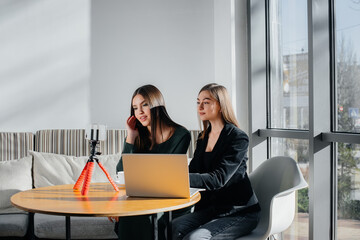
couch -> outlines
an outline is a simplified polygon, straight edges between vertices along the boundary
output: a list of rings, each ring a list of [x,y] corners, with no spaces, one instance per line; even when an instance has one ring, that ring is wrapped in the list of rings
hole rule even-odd
[[[10,197],[17,192],[50,185],[71,184],[75,183],[89,156],[89,145],[85,137],[85,129],[54,129],[50,130],[40,130],[35,133],[27,132],[0,132],[0,239],[26,239],[34,234],[37,239],[63,239],[65,235],[65,217],[35,213],[33,223],[29,214],[12,206],[10,202]],[[117,239],[116,235],[113,231],[114,225],[105,217],[71,217],[71,233],[72,239]],[[121,155],[122,147],[126,134],[125,130],[116,129],[107,131],[107,139],[99,143],[99,150],[102,154],[99,159],[108,171],[112,178],[116,179],[115,167]],[[95,168],[91,182],[109,182],[101,170]],[[188,153],[189,158],[191,158],[199,131],[193,130],[191,134],[191,141]]]

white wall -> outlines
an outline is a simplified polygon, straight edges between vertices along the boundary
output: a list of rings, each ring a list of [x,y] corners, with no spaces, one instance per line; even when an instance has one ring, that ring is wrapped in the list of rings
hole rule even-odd
[[[227,88],[232,100],[233,106],[241,129],[249,134],[248,121],[248,75],[247,68],[248,70],[247,19],[247,0],[214,0],[214,50],[215,58],[215,82],[223,85]]]
[[[47,128],[85,128],[91,121],[106,124],[110,128],[124,128],[124,123],[129,113],[131,96],[134,90],[141,85],[150,83],[155,85],[163,92],[169,113],[174,120],[190,129],[199,129],[196,113],[196,99],[199,89],[207,83],[216,82],[225,85],[233,96],[238,87],[239,71],[235,71],[234,44],[240,44],[234,37],[234,18],[231,5],[234,0],[151,0],[131,0],[83,1],[59,0],[50,1],[42,0],[1,0],[0,8],[0,131],[34,131]]]
[[[80,128],[90,121],[89,96],[89,49],[90,45],[89,32],[89,17],[90,5],[87,0],[74,1],[70,0],[57,1],[35,0],[30,1],[14,0],[1,0],[0,5],[0,131],[32,131],[49,128]]]
[[[214,9],[213,1],[203,0],[184,0],[180,1],[172,0],[126,0],[122,1],[110,0],[106,1],[92,1],[92,13],[91,46],[92,52],[91,71],[91,93],[93,97],[91,103],[91,116],[94,121],[104,122],[111,128],[123,128],[130,111],[131,96],[136,88],[144,84],[152,84],[158,87],[164,96],[168,112],[174,120],[190,129],[199,129],[196,111],[196,100],[197,94],[201,87],[207,83],[214,82]]]
[[[233,99],[236,103],[237,118],[239,122],[241,129],[245,131],[248,135],[252,135],[249,128],[249,100],[248,67],[248,51],[249,47],[248,43],[247,24],[247,2],[249,2],[245,0],[237,1],[239,0],[234,0],[234,38],[235,44],[234,48],[235,60],[235,78],[233,82],[232,88],[232,92],[237,94]]]
[[[234,76],[232,71],[233,69],[232,63],[234,60],[232,57],[232,49],[234,41],[232,34],[232,30],[233,20],[231,15],[232,11],[231,1],[214,0],[214,55],[215,67],[214,65],[215,82],[220,84],[224,86],[228,89],[230,95],[232,95],[232,81]]]

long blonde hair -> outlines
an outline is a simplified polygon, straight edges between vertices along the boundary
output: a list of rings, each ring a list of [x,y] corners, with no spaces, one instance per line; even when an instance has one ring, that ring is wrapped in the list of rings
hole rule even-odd
[[[210,83],[212,84],[208,84],[201,88],[199,92],[199,94],[204,91],[208,91],[213,99],[214,99],[219,103],[223,120],[228,123],[232,123],[233,124],[239,128],[239,125],[234,112],[229,95],[226,88],[224,86],[214,83]],[[202,120],[203,126],[203,131],[200,138],[204,138],[205,134],[210,126],[210,122],[207,120],[203,121]]]

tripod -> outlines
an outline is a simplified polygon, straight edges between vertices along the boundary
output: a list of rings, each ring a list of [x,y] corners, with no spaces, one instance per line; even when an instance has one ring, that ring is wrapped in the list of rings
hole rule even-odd
[[[94,162],[96,161],[99,166],[105,174],[107,177],[112,186],[113,186],[114,190],[118,192],[119,190],[117,186],[114,182],[109,174],[102,164],[96,156],[100,154],[99,152],[96,152],[96,146],[98,142],[97,140],[90,140],[91,144],[91,154],[87,162],[78,179],[73,188],[74,189],[78,190],[79,189],[81,184],[83,183],[82,189],[81,192],[82,195],[87,195],[88,192],[94,167]]]

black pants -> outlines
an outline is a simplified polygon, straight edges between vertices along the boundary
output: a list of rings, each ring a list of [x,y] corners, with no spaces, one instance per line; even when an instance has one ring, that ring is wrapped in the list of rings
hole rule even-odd
[[[173,240],[185,239],[189,240],[222,239],[235,239],[248,234],[257,226],[260,216],[260,211],[250,212],[239,212],[227,216],[221,217],[218,216],[218,212],[211,208],[207,209],[204,209],[179,217],[173,221],[172,227],[173,231]]]
[[[152,240],[153,231],[151,215],[142,215],[140,216],[135,216],[123,217],[119,218],[119,222],[115,223],[115,228],[114,230],[118,237],[118,239],[125,240],[130,240],[134,239],[139,240]],[[158,213],[158,236],[159,240],[165,240],[166,222],[165,217],[163,213]],[[175,219],[183,215],[191,213],[191,207],[190,207],[174,211],[173,212],[172,216],[174,220]]]

